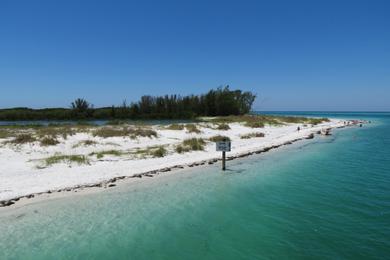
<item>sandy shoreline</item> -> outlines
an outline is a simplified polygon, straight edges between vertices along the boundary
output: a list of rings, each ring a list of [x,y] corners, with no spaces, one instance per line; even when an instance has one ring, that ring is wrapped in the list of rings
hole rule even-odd
[[[47,151],[42,151],[40,147],[24,147],[17,151],[11,151],[7,148],[0,148],[0,161],[1,165],[0,178],[0,207],[22,204],[34,197],[42,197],[46,194],[50,196],[57,194],[90,190],[115,187],[117,182],[127,180],[133,181],[153,177],[160,174],[203,165],[209,165],[219,162],[221,156],[219,152],[215,152],[215,144],[208,142],[205,151],[195,151],[183,154],[170,154],[162,158],[151,158],[136,160],[132,160],[128,158],[111,158],[94,162],[90,165],[72,165],[62,164],[44,169],[36,169],[31,166],[31,159],[24,163],[14,160],[8,163],[8,173],[5,166],[9,160],[4,154],[10,156],[17,154],[21,157],[38,157],[39,153],[47,153]],[[202,129],[202,133],[196,135],[183,132],[167,130],[159,130],[160,142],[171,144],[176,143],[182,139],[194,136],[206,138],[216,134],[228,136],[232,139],[232,152],[228,153],[228,160],[266,152],[281,146],[291,144],[299,140],[310,139],[321,130],[329,128],[340,128],[345,127],[344,120],[333,120],[329,122],[318,124],[320,125],[306,127],[301,124],[291,124],[284,126],[268,126],[256,130],[237,124],[231,124],[231,130],[226,131],[206,129]],[[255,138],[247,140],[240,139],[240,135],[251,132],[263,132],[267,135],[262,138]],[[158,143],[156,139],[135,140],[135,145],[149,145]],[[85,136],[76,136],[68,142],[73,142],[85,139]],[[125,142],[123,139],[109,141]],[[298,126],[302,127],[300,131],[296,130]],[[129,142],[128,146],[134,145]]]

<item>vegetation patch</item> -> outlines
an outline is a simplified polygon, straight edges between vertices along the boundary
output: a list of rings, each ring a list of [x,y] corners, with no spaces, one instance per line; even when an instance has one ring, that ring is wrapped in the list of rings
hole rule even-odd
[[[185,126],[188,132],[191,133],[196,133],[198,134],[202,132],[197,128],[198,127],[194,124],[188,124]]]
[[[2,139],[9,138],[14,136],[10,131],[6,130],[0,130],[0,139]]]
[[[73,144],[73,148],[76,148],[82,146],[90,146],[98,144],[96,141],[92,140],[85,140],[81,141],[78,143],[74,145]]]
[[[92,156],[96,156],[98,160],[99,159],[100,159],[107,155],[116,156],[122,156],[124,153],[118,150],[104,150],[106,151],[94,152],[88,155]]]
[[[36,141],[36,138],[31,134],[20,134],[17,136],[12,140],[7,143],[16,144],[22,144],[31,143]]]
[[[219,123],[243,123],[248,126],[251,127],[251,125],[266,125],[264,124],[273,125],[279,125],[282,123],[279,121],[272,116],[252,115],[243,115],[239,116],[232,116],[218,117],[211,119],[212,122]]]
[[[264,127],[264,123],[260,122],[246,122],[245,125],[246,127],[255,128],[262,128]]]
[[[182,130],[184,129],[184,125],[182,124],[172,124],[168,126],[164,129],[171,130]]]
[[[151,138],[153,137],[157,137],[157,132],[154,130],[146,128],[134,128],[136,129],[131,129],[129,130],[132,138],[141,137],[147,137]]]
[[[243,135],[240,136],[241,139],[247,139],[256,138],[265,137],[265,134],[260,132],[254,132],[256,133],[251,133]]]
[[[43,146],[52,146],[56,145],[60,143],[55,137],[44,137],[44,138],[40,140],[40,144]]]
[[[217,136],[214,136],[208,139],[212,142],[216,142],[225,141],[230,141],[230,138],[226,136],[219,135],[215,135]]]
[[[150,157],[154,157],[152,158],[158,157],[162,157],[166,156],[168,152],[166,148],[163,146],[152,146],[145,148],[136,150],[134,154],[141,156],[141,158]]]
[[[180,153],[192,151],[200,151],[204,150],[206,143],[202,138],[190,138],[192,139],[187,139],[182,142],[183,143],[175,147],[176,152]]]
[[[220,130],[227,130],[231,129],[229,125],[224,123],[220,123],[222,124],[218,124],[217,128],[215,129]]]
[[[95,131],[94,131],[93,135],[105,138],[114,137],[129,137],[133,139],[137,138],[138,137],[149,137],[149,138],[153,137],[157,137],[157,132],[151,129],[145,128],[132,128],[124,127],[120,128],[102,127],[104,128],[100,128]]]
[[[102,138],[117,137],[123,137],[130,136],[130,131],[126,128],[118,128],[104,127],[98,129],[93,132],[93,136],[102,137]]]
[[[177,145],[175,149],[176,152],[180,154],[183,153],[191,151],[190,147],[181,145]]]
[[[326,122],[330,122],[331,121],[327,118],[311,118],[306,122],[309,124],[315,125]]]
[[[83,155],[55,155],[44,159],[45,166],[49,166],[60,163],[76,163],[80,165],[85,164],[89,164],[89,161],[87,157]]]
[[[167,154],[167,150],[162,146],[159,146],[159,147],[151,152],[151,155],[154,157],[160,157],[160,158],[165,156]]]
[[[259,128],[265,125],[282,125],[288,123],[295,123],[312,124],[314,125],[325,122],[329,122],[329,119],[325,118],[312,118],[292,116],[285,116],[263,115],[234,115],[230,116],[217,117],[209,119],[204,119],[205,121],[217,123],[235,123],[233,122],[242,123],[248,127]]]
[[[55,138],[59,136],[60,136],[64,139],[67,139],[67,137],[76,134],[76,131],[69,126],[53,127],[47,126],[49,127],[44,127],[37,130],[36,134],[40,137],[50,137]]]

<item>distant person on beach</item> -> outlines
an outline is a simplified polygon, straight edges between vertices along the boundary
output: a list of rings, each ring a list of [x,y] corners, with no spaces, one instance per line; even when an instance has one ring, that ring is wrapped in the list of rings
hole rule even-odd
[[[298,125],[297,129],[298,133],[300,131],[300,127]]]

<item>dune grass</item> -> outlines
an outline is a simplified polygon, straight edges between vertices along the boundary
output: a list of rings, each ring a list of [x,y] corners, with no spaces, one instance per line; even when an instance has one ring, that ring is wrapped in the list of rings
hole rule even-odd
[[[116,150],[105,150],[103,151],[95,152],[88,154],[91,156],[96,156],[98,160],[99,159],[100,159],[106,156],[106,155],[117,156],[118,156],[118,157],[123,155],[124,153],[122,151]]]
[[[127,128],[118,128],[105,127],[97,129],[93,132],[93,136],[98,137],[106,138],[115,137],[123,137],[130,136],[130,133]]]
[[[55,155],[44,159],[45,166],[49,166],[60,163],[76,163],[80,165],[85,164],[89,164],[89,161],[87,157],[83,155]]]
[[[79,142],[76,144],[72,146],[72,148],[76,148],[82,146],[89,146],[96,145],[99,143],[93,140],[91,140],[87,139],[89,140],[84,140]]]
[[[159,147],[151,152],[151,155],[154,157],[164,157],[167,153],[166,147],[165,149],[163,146],[159,146]]]
[[[265,137],[265,134],[260,132],[253,132],[255,133],[251,133],[243,135],[240,136],[241,139],[247,139],[256,138]]]
[[[165,129],[170,130],[184,130],[184,127],[186,127],[182,124],[172,124],[168,125]]]
[[[40,145],[43,146],[54,146],[60,143],[57,139],[58,138],[52,137],[44,137],[44,138],[40,140]]]
[[[185,140],[180,144],[175,147],[176,152],[181,153],[192,151],[203,151],[205,148],[206,142],[201,138],[190,138],[192,139],[187,139]]]
[[[236,122],[241,123],[249,127],[256,128],[260,128],[266,125],[282,125],[288,123],[304,123],[316,125],[317,124],[330,121],[326,118],[312,118],[292,116],[285,116],[263,115],[244,115],[240,116],[232,116],[216,117],[205,121],[217,123],[232,123]]]
[[[201,133],[200,129],[198,129],[198,127],[194,124],[186,124],[185,127],[189,133],[197,133],[197,134]]]
[[[4,139],[8,138],[13,137],[16,135],[11,132],[12,131],[6,130],[0,130],[0,139]]]
[[[227,124],[225,123],[221,123],[217,125],[216,129],[219,130],[229,130],[230,128],[231,127]]]
[[[249,122],[251,121],[247,122],[244,124],[246,127],[255,128],[262,128],[264,127],[264,123],[262,122]]]
[[[168,154],[168,150],[162,145],[158,145],[160,146],[152,146],[140,149],[137,149],[133,154],[140,156],[142,158],[150,157],[157,158],[166,156]]]
[[[45,127],[39,128],[36,132],[36,134],[40,137],[50,137],[55,138],[59,136],[60,136],[64,139],[67,139],[67,137],[76,134],[76,130],[69,126],[53,127],[47,126],[49,127]]]
[[[93,135],[96,136],[105,138],[114,137],[128,137],[134,139],[138,137],[147,137],[151,138],[153,137],[157,137],[157,132],[151,129],[147,128],[139,128],[141,127],[133,128],[126,127],[116,128],[108,127],[104,127],[98,129],[93,132]]]
[[[33,135],[28,133],[23,133],[25,134],[20,134],[15,137],[11,140],[6,143],[15,144],[21,144],[32,143],[36,141],[37,140]]]
[[[214,136],[213,136],[209,138],[209,141],[213,142],[226,141],[230,141],[230,138],[226,136],[218,135]]]

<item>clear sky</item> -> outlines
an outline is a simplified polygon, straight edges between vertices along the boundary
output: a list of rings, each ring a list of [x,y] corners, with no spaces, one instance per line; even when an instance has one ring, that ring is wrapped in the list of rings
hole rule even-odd
[[[67,107],[74,98],[84,97],[96,106],[119,104],[125,99],[132,102],[145,94],[198,94],[224,84],[258,93],[255,110],[331,110],[390,111],[390,1],[369,0],[333,1],[328,0],[290,1],[200,1],[170,0],[158,1],[78,1],[0,0],[0,107],[28,106],[37,108],[44,107]]]

